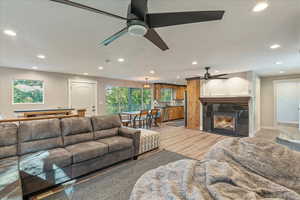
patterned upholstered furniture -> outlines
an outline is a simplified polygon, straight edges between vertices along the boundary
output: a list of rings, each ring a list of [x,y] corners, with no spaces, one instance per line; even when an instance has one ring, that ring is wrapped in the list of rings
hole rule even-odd
[[[22,193],[21,180],[19,174],[18,166],[17,147],[17,126],[14,124],[2,123],[4,124],[0,124],[0,199],[4,199],[21,200],[22,198]]]
[[[22,122],[18,127],[13,124],[0,124],[0,199],[7,197],[2,195],[18,195],[22,200],[22,191],[24,196],[25,195],[59,184],[88,173],[111,165],[123,160],[134,158],[138,155],[140,131],[121,127],[119,116],[98,116],[90,118],[78,118],[54,119]],[[2,194],[1,190],[12,191],[8,194]],[[8,176],[14,177],[3,181]]]
[[[139,155],[146,152],[159,148],[160,144],[160,133],[155,131],[144,129],[139,129],[141,132],[140,140],[139,153],[138,153]]]

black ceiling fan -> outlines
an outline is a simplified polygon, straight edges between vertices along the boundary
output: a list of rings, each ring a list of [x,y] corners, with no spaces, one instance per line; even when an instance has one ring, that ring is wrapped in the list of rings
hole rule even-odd
[[[158,34],[154,29],[155,28],[184,24],[201,22],[219,20],[223,18],[225,11],[221,10],[213,11],[201,11],[183,12],[161,13],[148,13],[148,8],[147,4],[148,0],[131,0],[131,3],[128,8],[127,18],[94,8],[78,3],[68,0],[49,0],[56,2],[79,8],[104,15],[127,21],[127,26],[107,39],[100,43],[106,46],[126,33],[136,36],[143,36],[150,41],[159,48],[164,51],[169,49],[167,45]]]
[[[223,76],[229,75],[227,74],[212,75],[209,73],[210,67],[205,67],[206,72],[203,77],[200,77],[200,79],[204,80],[219,79],[229,79],[224,77]]]

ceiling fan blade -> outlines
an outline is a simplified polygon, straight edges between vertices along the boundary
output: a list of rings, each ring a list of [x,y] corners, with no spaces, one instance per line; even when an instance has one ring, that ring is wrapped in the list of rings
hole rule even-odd
[[[219,74],[217,75],[213,75],[209,77],[211,78],[216,78],[224,76],[227,76],[229,74]]]
[[[127,33],[128,31],[128,27],[125,27],[125,28],[111,36],[105,40],[101,42],[101,45],[107,46],[108,45],[112,42],[116,40],[120,37]]]
[[[80,8],[86,10],[97,13],[112,17],[124,20],[128,20],[127,18],[117,15],[104,11],[91,7],[78,3],[68,0],[49,0],[55,2],[60,3],[74,7]]]
[[[209,21],[220,20],[222,19],[225,12],[226,11],[219,10],[221,11],[199,11],[185,12],[165,13],[157,13],[147,14],[146,18],[148,26],[151,28],[155,28],[169,26],[185,24],[191,23],[195,23]]]
[[[148,5],[147,7],[148,0],[131,0],[131,13],[132,13],[141,19],[144,20],[146,15],[148,11]]]
[[[148,29],[148,30],[145,36],[144,37],[146,38],[162,50],[164,51],[169,49],[167,45],[162,39],[157,32],[153,29]]]
[[[221,78],[216,77],[216,78],[211,77],[208,79],[213,80],[218,79],[223,80],[227,80],[229,78],[223,78],[219,77]]]

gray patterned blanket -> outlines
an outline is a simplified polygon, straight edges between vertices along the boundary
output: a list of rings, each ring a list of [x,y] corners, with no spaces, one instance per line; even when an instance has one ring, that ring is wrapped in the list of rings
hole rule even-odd
[[[227,139],[218,143],[206,154],[205,159],[201,161],[189,160],[181,160],[158,168],[145,173],[137,182],[131,194],[130,200],[225,200],[229,199],[244,200],[269,200],[271,199],[300,200],[300,153],[288,149],[275,143],[256,138],[236,138],[234,139]]]

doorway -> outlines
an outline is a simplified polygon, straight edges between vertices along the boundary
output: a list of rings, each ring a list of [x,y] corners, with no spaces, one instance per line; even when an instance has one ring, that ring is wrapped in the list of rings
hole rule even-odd
[[[86,116],[92,116],[97,115],[98,111],[97,104],[97,82],[95,81],[87,81],[69,80],[69,107],[76,109],[86,109]]]

